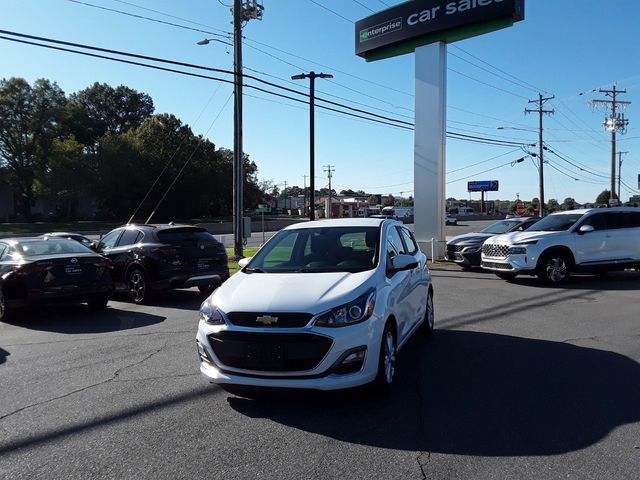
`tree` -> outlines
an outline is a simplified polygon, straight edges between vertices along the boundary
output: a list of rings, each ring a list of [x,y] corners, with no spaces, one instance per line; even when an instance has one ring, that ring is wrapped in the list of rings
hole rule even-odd
[[[344,190],[340,191],[340,195],[346,195],[350,196],[357,195],[357,192],[356,192],[351,189],[346,189],[348,190]]]
[[[380,199],[378,195],[370,195],[367,200],[367,203],[370,205],[376,205],[380,203]]]
[[[574,210],[576,207],[576,200],[571,197],[566,197],[561,206],[563,211],[564,210]]]
[[[553,213],[560,210],[560,205],[556,199],[549,199],[546,209],[547,213]]]
[[[153,114],[154,108],[153,101],[150,96],[125,86],[121,85],[115,88],[107,84],[96,82],[91,86],[71,95],[67,109],[69,117],[69,126],[72,132],[80,142],[90,147],[95,147],[100,138],[108,134],[120,134],[139,126]]]
[[[17,209],[26,220],[30,219],[34,184],[38,171],[46,168],[53,142],[60,134],[66,98],[64,93],[56,84],[44,79],[36,80],[32,88],[26,80],[20,78],[0,79],[0,166],[6,169],[9,183],[17,193]]]
[[[394,196],[390,194],[382,199],[382,205],[385,206],[394,206],[395,204],[395,198],[393,197]]]
[[[597,196],[596,200],[596,204],[608,204],[611,197],[611,193],[609,190],[605,189]]]

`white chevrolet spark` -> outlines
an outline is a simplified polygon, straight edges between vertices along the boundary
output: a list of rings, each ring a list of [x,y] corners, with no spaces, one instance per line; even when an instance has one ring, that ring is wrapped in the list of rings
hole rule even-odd
[[[379,219],[339,219],[296,224],[280,231],[260,249],[254,257],[242,261],[243,268],[214,292],[201,306],[197,340],[201,372],[212,382],[232,390],[236,386],[294,388],[329,390],[353,387],[373,383],[384,390],[393,386],[396,370],[396,354],[416,330],[429,334],[434,328],[433,290],[425,256],[420,250],[411,232],[399,221]]]

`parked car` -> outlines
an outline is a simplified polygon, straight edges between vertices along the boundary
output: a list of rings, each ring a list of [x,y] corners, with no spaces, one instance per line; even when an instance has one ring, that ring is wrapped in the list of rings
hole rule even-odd
[[[481,267],[494,271],[500,278],[513,279],[519,274],[536,275],[542,280],[551,284],[560,284],[568,280],[572,272],[602,273],[612,270],[640,267],[640,210],[632,207],[620,208],[588,209],[559,212],[547,216],[524,232],[516,232],[495,236],[487,240],[482,249]]]
[[[114,288],[111,275],[111,261],[75,241],[62,238],[48,237],[33,237],[31,238],[13,238],[0,240],[0,276],[2,283],[0,294],[0,321],[4,318],[9,309],[20,306],[29,306],[58,301],[70,301],[85,302],[94,310],[105,308]]]
[[[92,248],[93,243],[90,239],[83,235],[77,233],[67,232],[51,232],[43,235],[45,237],[49,237],[64,238],[76,241],[82,244],[87,247]]]
[[[450,214],[446,214],[445,219],[445,224],[448,225],[457,225],[457,218],[454,216]]]
[[[540,219],[536,217],[522,217],[499,221],[487,227],[479,232],[469,233],[457,236],[452,239],[446,244],[445,259],[456,263],[465,268],[470,268],[481,265],[481,252],[482,246],[486,240],[494,235],[517,231],[525,231]]]
[[[425,257],[410,231],[398,221],[366,218],[333,220],[299,223],[281,230],[261,248],[254,257],[242,261],[243,268],[212,294],[201,306],[197,340],[201,372],[207,379],[232,391],[238,387],[272,387],[329,390],[353,387],[373,382],[384,391],[393,385],[397,369],[396,355],[417,329],[429,334],[434,328],[433,291]]]
[[[127,291],[133,303],[146,303],[157,291],[175,288],[184,288],[197,286],[201,292],[209,294],[229,277],[228,259],[224,246],[203,228],[189,225],[129,225],[117,228],[105,235],[95,246],[96,250],[112,260],[114,265],[113,275],[116,291]]]

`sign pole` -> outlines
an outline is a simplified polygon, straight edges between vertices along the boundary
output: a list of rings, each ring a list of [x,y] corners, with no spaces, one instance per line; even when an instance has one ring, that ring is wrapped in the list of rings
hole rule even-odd
[[[439,258],[444,254],[445,190],[446,119],[446,45],[443,41],[415,48],[415,120],[414,143],[414,204],[415,234],[418,241],[424,248],[431,238],[435,238],[434,254]]]

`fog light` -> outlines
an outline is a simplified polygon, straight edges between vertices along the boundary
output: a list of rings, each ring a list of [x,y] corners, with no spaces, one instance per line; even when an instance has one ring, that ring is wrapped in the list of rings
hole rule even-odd
[[[197,348],[200,360],[207,363],[212,364],[213,364],[213,362],[209,357],[209,356],[204,347],[200,342],[196,340]]]
[[[339,374],[345,374],[354,373],[360,371],[362,367],[366,354],[366,347],[360,347],[358,350],[349,352],[344,355],[341,361],[337,365],[334,370],[334,373]]]

